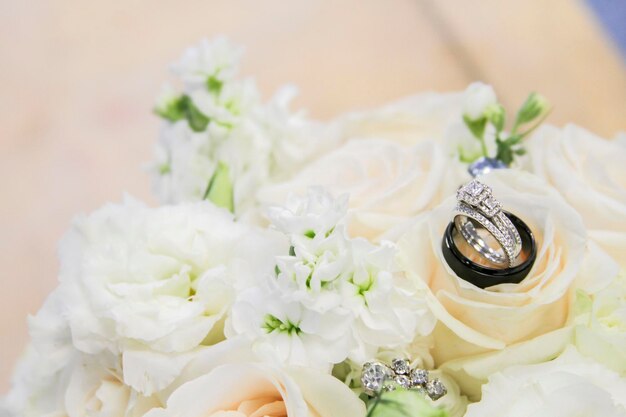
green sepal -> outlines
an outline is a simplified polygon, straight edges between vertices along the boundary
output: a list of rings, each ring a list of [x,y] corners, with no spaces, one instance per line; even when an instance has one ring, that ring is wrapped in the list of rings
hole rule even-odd
[[[463,117],[464,122],[473,135],[478,139],[482,140],[483,138],[487,122],[487,118],[483,117],[479,119],[473,120],[465,115]]]
[[[543,114],[548,108],[548,103],[546,99],[542,96],[537,93],[533,92],[529,94],[526,100],[521,107],[516,115],[515,126],[520,126],[526,123],[530,122],[534,120]]]
[[[233,185],[230,176],[230,171],[227,165],[220,161],[210,180],[204,195],[203,199],[211,201],[216,205],[227,209],[231,212],[234,212],[234,206]]]
[[[504,108],[501,104],[497,103],[490,106],[486,109],[485,114],[488,120],[495,127],[497,135],[498,134],[503,131],[505,125],[506,117],[506,113]]]

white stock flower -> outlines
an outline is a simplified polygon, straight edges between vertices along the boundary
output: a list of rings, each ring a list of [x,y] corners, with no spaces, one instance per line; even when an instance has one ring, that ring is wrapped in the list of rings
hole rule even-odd
[[[229,325],[232,334],[248,334],[262,343],[268,341],[277,349],[280,360],[295,364],[307,364],[321,367],[340,362],[348,357],[361,363],[375,355],[379,348],[394,348],[409,344],[418,331],[423,334],[429,333],[434,325],[434,320],[427,310],[425,302],[418,300],[407,282],[395,274],[393,262],[396,250],[388,244],[377,246],[362,238],[348,239],[342,226],[347,204],[345,197],[335,200],[323,189],[310,189],[307,198],[291,197],[287,207],[270,208],[269,214],[274,226],[288,236],[291,245],[290,254],[276,257],[275,274],[267,277],[266,285],[249,289],[239,296],[235,303]]]
[[[561,417],[626,417],[626,381],[617,374],[597,363],[582,356],[573,348],[569,348],[558,358],[552,361],[535,365],[515,366],[492,375],[487,384],[483,386],[483,394],[480,402],[469,405],[465,417],[479,417],[490,416],[507,417],[538,416]]]
[[[219,37],[211,41],[204,39],[198,44],[187,49],[183,54],[179,61],[172,66],[173,70],[189,88],[196,88],[207,85],[209,78],[213,78],[217,82],[226,82],[231,80],[236,74],[243,49],[232,44],[225,37]]]
[[[492,86],[479,82],[474,82],[468,86],[464,93],[463,114],[471,120],[476,120],[483,117],[488,107],[497,103],[497,98],[494,90]]]
[[[542,127],[528,142],[530,169],[536,174],[542,177],[557,189],[563,196],[581,215],[589,232],[590,237],[626,268],[626,262],[623,255],[626,247],[626,181],[626,141],[603,139],[580,127],[573,125],[569,125],[562,129],[549,126]]]
[[[215,129],[225,128],[226,129],[234,127],[241,123],[241,119],[248,117],[252,113],[256,111],[261,104],[260,99],[259,92],[254,82],[250,78],[242,81],[232,81],[225,84],[220,90],[219,95],[205,89],[194,90],[190,95],[191,99],[201,112],[211,119],[210,128]]]
[[[269,103],[262,103],[258,89],[251,79],[239,80],[233,78],[236,58],[240,55],[224,39],[211,43],[205,42],[187,51],[179,64],[175,66],[176,73],[186,83],[185,95],[176,96],[166,89],[158,101],[156,111],[165,119],[156,149],[156,161],[151,164],[150,170],[153,175],[154,191],[160,200],[167,203],[202,200],[208,197],[208,187],[219,166],[227,167],[229,185],[232,189],[234,212],[240,217],[256,218],[257,190],[265,184],[288,177],[315,154],[325,149],[332,128],[306,120],[302,114],[293,114],[287,109],[295,90],[287,88],[281,89]]]
[[[176,376],[176,368],[184,366],[186,353],[203,344],[214,343],[224,338],[220,326],[233,298],[233,286],[237,277],[270,271],[273,267],[272,258],[282,244],[267,234],[234,222],[230,214],[207,203],[201,203],[149,208],[135,201],[117,205],[109,205],[77,221],[61,244],[61,288],[64,299],[65,314],[69,320],[74,346],[85,353],[94,354],[104,351],[123,355],[125,382],[147,394],[162,389]]]

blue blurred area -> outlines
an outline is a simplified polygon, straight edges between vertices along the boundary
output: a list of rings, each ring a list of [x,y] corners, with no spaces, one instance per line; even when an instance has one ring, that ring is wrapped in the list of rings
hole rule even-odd
[[[587,0],[587,2],[596,14],[609,35],[622,52],[622,57],[626,59],[626,0]]]

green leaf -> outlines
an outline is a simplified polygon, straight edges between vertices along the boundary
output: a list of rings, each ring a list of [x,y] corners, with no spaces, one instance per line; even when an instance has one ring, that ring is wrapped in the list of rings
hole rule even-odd
[[[471,132],[477,139],[482,140],[483,138],[487,122],[487,118],[484,117],[479,119],[473,120],[465,115],[463,117],[464,122],[468,128]]]
[[[174,122],[181,120],[185,118],[185,109],[187,97],[188,96],[182,95],[173,99],[155,108],[154,111],[157,115],[169,121]]]
[[[546,112],[549,108],[548,101],[542,96],[532,91],[518,111],[515,122],[515,127],[513,131],[515,132],[517,127],[534,120]]]
[[[164,106],[155,108],[155,113],[161,117],[172,122],[174,122],[185,119],[188,121],[190,128],[196,132],[200,132],[205,130],[210,122],[210,118],[203,114],[195,105],[189,96],[185,95],[181,95],[181,96],[172,100]]]
[[[200,132],[205,131],[210,121],[210,119],[201,112],[195,105],[190,98],[186,96],[187,97],[186,116],[188,122],[191,129],[196,132]]]
[[[493,124],[496,129],[496,133],[501,133],[505,125],[506,113],[504,108],[501,104],[497,103],[488,107],[485,112],[485,114],[489,122]]]
[[[231,212],[234,212],[233,183],[230,178],[229,168],[225,163],[219,162],[217,167],[210,180],[203,199],[209,200],[216,205],[227,209]]]
[[[312,239],[314,239],[316,235],[315,231],[313,230],[309,230],[305,232],[304,231],[304,235],[309,238]]]
[[[424,395],[414,390],[407,390],[399,389],[394,391],[384,392],[378,397],[374,398],[370,403],[368,409],[367,417],[448,417],[448,412],[441,408],[432,406],[424,397]]]

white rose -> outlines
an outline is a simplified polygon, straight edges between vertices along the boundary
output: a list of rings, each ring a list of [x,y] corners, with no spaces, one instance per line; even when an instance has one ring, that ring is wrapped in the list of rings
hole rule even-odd
[[[208,203],[201,203],[149,208],[135,201],[128,201],[119,205],[108,205],[88,216],[78,219],[61,244],[61,292],[75,347],[85,353],[96,354],[104,350],[123,355],[125,382],[148,395],[163,388],[176,376],[176,369],[184,366],[187,353],[202,344],[210,344],[223,339],[221,325],[231,303],[237,278],[252,276],[273,270],[273,251],[283,250],[283,242],[267,232],[262,232],[234,222],[231,214]]]
[[[311,186],[322,186],[332,194],[337,195],[350,194],[348,231],[351,236],[360,236],[375,240],[391,228],[422,212],[431,208],[438,203],[446,191],[453,192],[458,182],[449,178],[451,173],[456,174],[454,170],[448,171],[447,160],[441,147],[432,141],[423,141],[411,146],[403,146],[393,142],[380,139],[355,139],[321,157],[306,166],[290,180],[263,188],[259,193],[260,200],[266,204],[282,204],[291,193],[303,194]]]
[[[617,374],[590,360],[583,357],[571,347],[555,360],[537,365],[511,367],[503,372],[492,375],[483,387],[482,401],[470,405],[465,416],[470,417],[496,416],[501,417],[540,416],[559,417],[626,417],[626,381]]]
[[[577,126],[570,125],[561,130],[550,126],[543,127],[529,140],[527,145],[530,157],[531,169],[534,173],[544,178],[558,190],[564,197],[582,216],[591,238],[599,244],[626,268],[626,262],[623,256],[626,246],[626,141],[603,139]]]
[[[341,143],[354,139],[376,139],[394,142],[403,146],[410,146],[425,140],[440,140],[446,136],[446,131],[451,123],[462,122],[462,109],[464,98],[462,93],[423,93],[406,98],[372,110],[353,113],[349,113],[338,119],[335,123],[340,131]]]
[[[331,375],[305,368],[280,368],[272,364],[255,362],[253,353],[246,350],[239,340],[232,339],[199,352],[176,383],[177,388],[169,396],[166,407],[148,412],[144,417],[220,417],[224,416],[241,417],[354,417],[365,416],[365,405],[349,388]]]
[[[607,285],[617,272],[617,265],[597,247],[587,242],[584,227],[579,216],[549,185],[531,174],[502,169],[484,177],[484,181],[493,188],[494,194],[503,204],[504,208],[514,213],[526,222],[534,233],[538,246],[536,262],[529,275],[519,284],[504,284],[485,289],[481,289],[457,277],[447,265],[441,251],[441,241],[445,229],[451,219],[456,199],[452,197],[430,213],[419,217],[398,244],[400,252],[400,266],[417,285],[430,290],[428,302],[439,323],[434,332],[434,345],[432,352],[436,364],[455,377],[465,392],[472,397],[479,395],[479,386],[486,376],[512,363],[541,362],[559,353],[572,337],[571,331],[566,328],[572,298],[575,288],[585,288],[592,293]]]
[[[472,120],[476,120],[483,117],[487,108],[492,105],[497,104],[497,98],[494,90],[492,86],[479,82],[474,82],[468,86],[464,93],[463,114]]]

